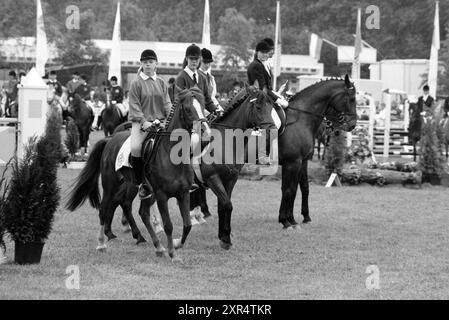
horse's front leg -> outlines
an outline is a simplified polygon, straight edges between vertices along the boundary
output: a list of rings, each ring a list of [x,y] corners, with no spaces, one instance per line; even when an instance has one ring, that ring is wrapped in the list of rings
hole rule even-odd
[[[152,239],[154,247],[156,248],[156,254],[158,257],[162,257],[164,255],[165,249],[162,245],[159,238],[154,230],[150,220],[150,211],[151,207],[155,202],[154,194],[152,197],[145,199],[140,202],[139,213],[140,216],[142,221],[146,227]]]
[[[172,235],[173,231],[173,226],[169,215],[168,204],[168,199],[166,195],[161,191],[157,191],[156,196],[158,208],[163,222],[165,232],[167,237],[167,241],[168,253],[173,262],[175,262],[175,252]]]
[[[175,239],[174,241],[174,245],[176,249],[182,248],[184,245],[188,235],[189,234],[191,230],[190,207],[190,195],[188,191],[187,191],[177,197],[178,203],[178,204],[183,221],[183,230],[182,237],[179,241],[179,239]]]
[[[282,196],[278,222],[282,224],[284,229],[292,227],[295,223],[293,213],[294,206],[294,202],[296,197],[299,180],[299,172],[301,164],[301,160],[296,160],[296,161],[283,164],[282,171]]]
[[[228,220],[230,224],[230,218],[233,208],[232,203],[224,186],[222,181],[217,173],[208,179],[207,182],[208,185],[217,197],[218,201],[218,212],[219,224],[218,237],[220,241],[220,246],[224,249],[229,249],[232,245],[230,235],[231,232],[230,225],[226,224]],[[229,217],[229,219],[226,218]]]

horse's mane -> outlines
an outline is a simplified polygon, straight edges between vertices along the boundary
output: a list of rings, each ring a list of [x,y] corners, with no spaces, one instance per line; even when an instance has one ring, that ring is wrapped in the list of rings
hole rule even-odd
[[[203,109],[205,105],[205,101],[204,96],[202,92],[199,88],[195,87],[193,87],[189,89],[185,89],[177,93],[177,95],[168,116],[166,121],[167,125],[170,124],[178,105],[182,102],[191,104],[192,103],[192,99],[196,99],[200,104]]]
[[[317,86],[327,82],[334,81],[345,81],[345,79],[340,77],[329,77],[325,79],[321,79],[310,86],[307,87],[293,95],[290,99],[290,101],[294,101],[295,100],[301,96],[305,94],[310,94],[310,91],[314,90]]]
[[[268,95],[262,90],[260,90],[252,86],[245,88],[241,89],[236,95],[231,98],[223,113],[223,115],[215,121],[220,121],[224,119],[237,108],[251,95],[256,95],[257,103],[263,103],[269,101]]]

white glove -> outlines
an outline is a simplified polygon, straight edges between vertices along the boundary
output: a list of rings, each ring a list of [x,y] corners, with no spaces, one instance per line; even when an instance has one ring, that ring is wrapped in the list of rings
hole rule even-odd
[[[222,106],[218,104],[217,106],[216,104],[216,112],[223,112],[224,110]]]
[[[275,103],[284,108],[287,108],[288,106],[288,101],[284,98],[278,98],[275,102]]]
[[[111,102],[113,105],[117,104],[116,100],[112,100]]]
[[[420,114],[421,116],[425,116],[426,114],[425,110],[424,112],[423,110]]]

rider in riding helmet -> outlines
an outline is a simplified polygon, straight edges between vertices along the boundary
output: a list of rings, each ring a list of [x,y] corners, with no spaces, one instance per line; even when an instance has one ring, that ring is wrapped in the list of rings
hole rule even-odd
[[[183,65],[184,69],[179,73],[176,79],[176,85],[181,89],[189,89],[194,86],[197,86],[202,92],[204,96],[205,100],[205,107],[208,112],[212,113],[216,111],[223,111],[222,107],[218,103],[218,101],[213,101],[209,92],[209,87],[207,79],[205,74],[198,71],[200,63],[201,53],[201,49],[193,43],[187,48]]]
[[[172,104],[168,92],[168,86],[164,81],[156,75],[158,60],[156,53],[150,49],[146,49],[141,54],[141,71],[136,78],[131,84],[129,92],[129,110],[128,119],[132,122],[131,137],[131,161],[139,189],[139,197],[142,199],[148,198],[151,194],[151,187],[145,182],[144,175],[144,167],[141,153],[142,149],[142,144],[148,134],[147,130],[152,127],[157,127],[161,121],[165,120],[171,110]]]
[[[124,107],[123,104],[124,95],[122,87],[118,84],[118,80],[116,76],[112,76],[110,79],[111,87],[111,101],[112,105],[116,105],[118,107],[123,118],[127,117],[127,112]]]
[[[264,64],[268,60],[271,49],[270,45],[264,41],[260,41],[256,46],[255,54],[254,59],[248,67],[247,72],[248,79],[249,85],[254,85],[258,86],[261,90],[265,91],[274,103],[283,108],[288,108],[288,101],[283,97],[272,89],[272,79],[271,72],[268,71]],[[281,124],[279,117],[274,109],[272,111],[272,117],[277,128],[279,129]],[[259,163],[268,163],[267,157],[260,157],[259,158]],[[269,143],[267,143],[267,155],[268,157],[269,152]]]

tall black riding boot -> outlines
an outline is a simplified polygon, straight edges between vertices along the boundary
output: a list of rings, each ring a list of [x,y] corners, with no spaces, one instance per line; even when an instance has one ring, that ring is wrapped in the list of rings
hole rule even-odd
[[[137,157],[131,156],[131,160],[137,185],[139,185],[139,196],[141,200],[145,199],[150,197],[152,192],[151,187],[147,184],[145,183],[143,166],[143,162],[141,157]]]
[[[103,116],[99,115],[97,121],[96,127],[99,129],[100,129],[102,122],[102,117]]]

